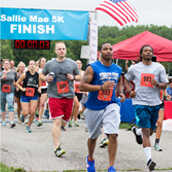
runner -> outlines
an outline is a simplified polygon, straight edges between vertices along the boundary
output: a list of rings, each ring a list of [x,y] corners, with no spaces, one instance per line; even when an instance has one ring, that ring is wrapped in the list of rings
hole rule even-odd
[[[47,87],[48,85],[46,81],[42,81],[41,88],[41,93],[40,95],[38,108],[39,110],[39,117],[37,121],[36,119],[36,125],[39,127],[43,125],[42,121],[42,117],[44,110],[46,102],[48,97],[47,96]],[[43,57],[42,57],[39,62],[39,69],[38,73],[41,74],[44,67],[46,63],[46,59]]]
[[[1,103],[2,121],[2,126],[6,126],[6,119],[5,121],[6,115],[6,104],[8,104],[9,119],[10,123],[10,128],[14,128],[16,125],[14,121],[14,94],[15,86],[16,76],[16,72],[10,69],[10,63],[8,59],[4,59],[3,64],[4,70],[2,71],[0,71],[0,76],[1,88],[0,95]]]
[[[156,62],[152,62],[153,50],[153,48],[149,45],[145,45],[141,47],[140,52],[141,62],[138,63],[129,68],[128,72],[125,76],[128,81],[134,81],[136,93],[135,91],[131,91],[130,94],[133,98],[132,102],[135,108],[136,119],[136,123],[139,128],[142,128],[143,140],[143,146],[147,161],[147,166],[150,171],[154,170],[156,164],[153,160],[152,162],[151,149],[150,136],[151,136],[156,127],[156,123],[158,118],[158,113],[160,108],[160,104],[162,103],[160,99],[160,89],[165,89],[167,85],[168,81],[166,73],[164,68],[161,64]]]
[[[74,84],[74,88],[75,94],[73,107],[72,112],[68,125],[70,127],[72,127],[73,122],[74,122],[74,126],[79,127],[78,119],[80,104],[80,102],[82,98],[83,94],[80,90],[79,88],[80,82],[81,81],[75,81]],[[82,69],[82,62],[79,60],[76,61],[76,62],[78,66],[80,78],[81,77],[82,79],[84,72]]]
[[[76,63],[72,60],[68,58],[66,58],[66,46],[64,42],[56,42],[55,45],[55,52],[57,56],[57,57],[47,62],[44,68],[41,76],[42,80],[47,81],[48,83],[48,87],[47,92],[49,99],[49,107],[52,120],[53,118],[52,134],[54,145],[54,152],[57,157],[61,157],[65,152],[61,147],[60,142],[61,129],[62,123],[62,119],[65,123],[69,120],[72,110],[74,94],[73,80],[79,80],[80,78],[78,68]]]
[[[15,93],[15,101],[17,105],[17,110],[18,122],[21,123],[20,116],[20,114],[22,110],[21,105],[20,98],[22,94],[22,91],[17,87],[16,86]],[[20,61],[17,67],[17,71],[16,69],[17,73],[17,78],[18,80],[23,73],[24,73],[25,69],[25,64],[21,61]]]
[[[42,92],[41,91],[41,86],[40,88],[41,82],[40,78],[39,80],[39,75],[35,70],[35,62],[34,60],[30,60],[29,62],[28,71],[27,70],[25,74],[24,72],[18,80],[17,80],[16,84],[18,88],[22,91],[21,102],[22,108],[22,112],[21,121],[24,122],[24,118],[28,115],[30,115],[29,118],[28,125],[27,123],[26,130],[29,134],[30,133],[32,132],[31,127],[31,125],[34,119],[35,113],[37,108],[38,98],[38,93]],[[21,83],[23,83],[22,85],[21,87]]]
[[[86,118],[86,122],[88,129],[89,134],[88,145],[88,155],[86,159],[87,165],[87,172],[95,172],[95,163],[93,155],[94,155],[94,150],[96,145],[96,141],[98,137],[101,133],[101,128],[103,125],[104,133],[108,136],[109,142],[108,146],[109,160],[109,165],[108,172],[115,172],[114,163],[116,155],[117,147],[117,140],[118,132],[120,121],[120,108],[116,100],[115,91],[117,84],[120,84],[120,91],[121,101],[125,101],[125,97],[122,91],[122,83],[120,78],[122,72],[121,68],[112,62],[112,53],[113,53],[111,44],[107,43],[102,45],[100,61],[97,61],[89,65],[86,70],[83,79],[81,80],[80,89],[82,91],[88,91],[89,93],[88,100],[86,104],[86,109],[84,113]]]

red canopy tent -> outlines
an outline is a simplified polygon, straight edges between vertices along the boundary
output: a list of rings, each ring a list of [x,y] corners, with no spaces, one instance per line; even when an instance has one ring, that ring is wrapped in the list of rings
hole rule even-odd
[[[154,55],[157,57],[157,61],[172,62],[172,41],[155,34],[152,33],[148,31],[145,31],[130,38],[113,45],[113,52],[114,50],[113,57],[115,59],[122,59],[135,60],[139,59],[139,53],[140,49],[143,45],[147,44],[153,47],[154,51]]]

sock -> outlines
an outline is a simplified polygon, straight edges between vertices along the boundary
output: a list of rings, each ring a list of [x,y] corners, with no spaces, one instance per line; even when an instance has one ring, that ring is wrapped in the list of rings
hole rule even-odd
[[[156,138],[155,140],[155,144],[159,144],[160,139]]]
[[[140,128],[136,128],[136,134],[138,135],[142,135],[142,129]]]
[[[147,163],[151,158],[151,147],[145,147],[144,150],[147,160]]]

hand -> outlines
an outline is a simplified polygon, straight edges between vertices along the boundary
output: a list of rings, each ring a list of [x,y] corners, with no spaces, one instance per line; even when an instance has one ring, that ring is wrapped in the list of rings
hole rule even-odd
[[[136,92],[135,91],[131,91],[130,93],[130,97],[133,98],[136,96]]]
[[[108,81],[104,82],[104,84],[102,86],[102,90],[108,90],[113,87],[114,87],[115,83],[112,81]]]
[[[52,82],[54,79],[54,77],[50,75],[47,75],[46,78],[47,83],[48,82]]]
[[[7,73],[5,72],[3,72],[3,74],[1,78],[2,79],[6,79],[7,77]]]
[[[39,87],[38,90],[39,93],[41,93],[41,87]]]
[[[67,79],[72,80],[74,80],[74,75],[70,74],[67,74],[66,78],[67,76]]]
[[[167,100],[170,101],[171,100],[171,96],[169,95],[167,95]]]
[[[126,98],[124,94],[125,93],[120,93],[119,96],[121,97],[120,102],[124,102]]]
[[[25,92],[27,90],[25,88],[21,88],[21,91]]]
[[[156,80],[154,78],[153,80],[152,78],[151,83],[154,87],[158,84]]]

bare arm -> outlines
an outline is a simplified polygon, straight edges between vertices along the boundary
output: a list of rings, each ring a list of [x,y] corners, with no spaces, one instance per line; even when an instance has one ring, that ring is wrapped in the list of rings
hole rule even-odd
[[[16,82],[16,86],[22,91],[25,91],[25,88],[22,87],[20,83],[25,79],[25,74],[24,72]]]
[[[93,70],[91,66],[88,66],[81,80],[80,85],[80,89],[81,91],[85,91],[88,92],[101,90],[102,86],[100,85],[94,85],[90,84],[93,79],[94,74]]]

